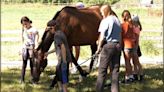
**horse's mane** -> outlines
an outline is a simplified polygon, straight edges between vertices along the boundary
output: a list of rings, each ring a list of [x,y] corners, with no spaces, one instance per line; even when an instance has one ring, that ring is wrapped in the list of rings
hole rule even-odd
[[[57,12],[53,18],[51,19],[54,20],[59,16],[59,15],[62,10],[58,11]]]
[[[42,41],[41,42],[37,48],[37,52],[40,48],[41,50],[41,48],[43,44],[43,40],[44,40],[46,36],[48,31],[45,31],[42,37]]]
[[[52,19],[53,20],[55,20],[59,15],[61,11],[66,9],[66,10],[71,8],[72,9],[76,9],[76,7],[68,6],[63,7],[60,11],[57,11],[55,15]]]
[[[73,14],[84,10],[93,10],[94,8],[101,7],[101,5],[92,5],[92,6],[80,9],[78,9],[75,7],[71,6],[67,6],[63,7],[60,11],[57,11],[55,15],[52,19],[52,20],[56,20],[59,15],[62,11],[66,11],[65,12]],[[75,11],[77,12],[74,12]]]

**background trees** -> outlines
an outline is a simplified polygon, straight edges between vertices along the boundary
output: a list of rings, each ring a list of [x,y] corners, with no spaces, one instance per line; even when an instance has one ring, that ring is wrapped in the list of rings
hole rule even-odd
[[[1,0],[1,2],[8,3],[58,3],[56,4],[61,3],[71,3],[80,2],[87,3],[98,4],[102,3],[100,4],[104,3],[108,3],[112,4],[117,2],[121,0]]]

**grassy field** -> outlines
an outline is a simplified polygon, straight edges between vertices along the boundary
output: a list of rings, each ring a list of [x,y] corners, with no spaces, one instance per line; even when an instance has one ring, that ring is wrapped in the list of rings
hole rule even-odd
[[[1,70],[1,92],[58,92],[57,89],[58,91],[57,87],[51,90],[48,89],[52,79],[50,79],[50,75],[54,74],[55,68],[56,67],[47,67],[41,77],[40,81],[38,85],[33,85],[29,83],[30,77],[29,69],[28,71],[27,69],[25,80],[25,84],[20,84],[20,74],[21,70],[18,68],[6,68]],[[144,65],[145,80],[142,82],[136,82],[129,85],[121,84],[120,85],[120,92],[162,92],[164,91],[163,84],[163,66],[161,65]],[[97,77],[97,69],[96,69],[86,78],[81,82],[79,82],[79,75],[78,71],[76,74],[70,74],[69,80],[70,80],[68,87],[69,91],[70,92],[95,92],[95,85]],[[125,72],[124,66],[121,66],[120,71],[121,69],[120,76],[120,80],[122,80]],[[109,92],[110,88],[106,87],[104,92]],[[110,81],[108,78],[106,83],[109,83]],[[83,68],[85,68],[84,66]]]
[[[46,25],[47,22],[55,15],[56,11],[61,9],[61,8],[65,6],[62,6],[52,5],[34,4],[2,4],[1,15],[1,21],[2,25],[1,26],[1,30],[16,30],[21,29],[20,20],[22,16],[28,16],[32,21],[33,19],[33,25],[37,27],[39,29],[44,29]],[[128,9],[131,13],[132,14],[138,14],[140,16],[141,22],[143,26],[143,29],[159,29],[162,23],[162,17],[152,16],[148,16],[148,8],[144,8],[140,7],[136,8],[137,7],[125,7],[123,8],[114,8],[115,11],[120,19],[121,19],[121,14],[124,9]],[[157,10],[162,9],[162,7]]]
[[[61,9],[63,6],[50,5],[36,4],[3,4],[2,2],[1,7],[1,27],[2,33],[7,30],[11,31],[15,30],[19,30],[21,31],[21,27],[20,20],[22,16],[28,16],[33,22],[33,26],[34,26],[39,30],[41,37],[44,30],[47,22],[55,15],[56,11]],[[54,74],[55,70],[55,66],[53,67],[47,67],[43,74],[41,75],[41,79],[38,85],[32,85],[28,82],[30,79],[30,75],[29,70],[27,70],[26,77],[26,83],[23,85],[19,84],[20,74],[21,71],[20,68],[7,68],[1,69],[1,92],[57,92],[57,88],[55,87],[54,89],[50,90],[48,88],[50,84],[51,80],[48,76]],[[141,83],[137,82],[130,85],[126,85],[122,84],[120,85],[121,89],[121,92],[163,92],[163,66],[161,65],[144,65],[145,77],[145,81]],[[132,14],[136,14],[137,13],[140,17],[141,22],[143,27],[143,31],[141,32],[141,36],[161,36],[161,32],[148,32],[146,31],[153,30],[161,31],[162,18],[158,16],[149,16],[148,13],[148,8],[144,8],[140,7],[141,8],[131,7],[123,7],[121,8],[114,8],[115,11],[120,19],[121,19],[121,14],[124,9],[128,9]],[[97,73],[95,69],[85,80],[81,82],[78,81],[79,75],[79,73],[74,74],[70,74],[70,82],[68,87],[70,92],[94,92],[95,90],[95,86],[97,75]],[[10,42],[1,42],[1,60],[8,61],[10,61],[21,60],[21,56],[18,55],[18,51],[21,50],[21,43],[20,41],[12,42],[8,41]],[[80,55],[80,59],[85,59],[89,57],[91,53],[89,50],[89,46],[83,46]],[[144,52],[147,47],[150,51],[147,53],[153,53],[153,49],[152,45],[148,46],[149,45],[143,46],[141,45],[143,53],[143,55],[147,55]],[[15,37],[19,38],[20,34],[1,34],[2,39],[3,38],[8,37]],[[123,65],[121,68],[120,77],[120,81],[121,79],[122,81],[124,72],[125,70]],[[55,59],[54,54],[51,54],[48,58],[52,60]],[[105,88],[105,92],[109,92],[110,88]],[[162,55],[162,51],[163,49],[158,50],[161,51],[159,55],[163,56]],[[141,39],[141,43],[145,43],[144,40]],[[107,82],[111,81],[108,78]],[[126,0],[127,2],[131,0]]]
[[[2,8],[1,13],[2,17],[0,18],[2,18],[1,23],[2,23],[1,28],[1,30],[17,30],[21,29],[21,27],[20,20],[22,16],[27,16],[33,21],[33,25],[37,28],[40,29],[44,29],[46,27],[46,23],[54,16],[57,10],[61,9],[62,6],[49,5],[37,4],[2,4]]]
[[[19,34],[1,34],[2,39],[3,38],[6,38],[15,37],[19,39],[19,38],[21,34],[21,28],[20,20],[22,16],[28,16],[33,22],[33,26],[34,26],[39,30],[41,37],[44,30],[47,22],[55,15],[56,11],[61,9],[61,8],[65,6],[61,6],[46,4],[37,4],[39,3],[33,4],[3,4],[2,2],[1,11],[1,27],[2,33],[7,30],[11,31],[16,30],[20,30]],[[162,22],[162,18],[158,16],[148,16],[148,8],[144,8],[140,7],[141,8],[131,7],[125,7],[123,8],[119,7],[115,7],[117,8],[113,8],[117,14],[120,19],[121,19],[121,14],[124,9],[128,9],[132,14],[138,14],[140,17],[141,22],[143,27],[143,31],[141,33],[141,36],[161,36],[161,32],[162,26],[161,27]],[[21,50],[21,41],[19,41],[13,42],[9,41],[7,42],[1,42],[2,50],[2,60],[8,61],[21,60],[21,58],[18,54],[18,51]],[[86,59],[87,56],[90,56],[90,52],[89,51],[90,47],[88,46],[84,46],[86,47],[82,47],[80,58],[85,59]],[[146,55],[150,53],[144,53],[144,48],[141,48],[145,56]],[[146,32],[149,31],[150,30],[157,30],[157,32]],[[140,39],[141,40],[140,43],[144,43],[144,40]],[[51,55],[50,58],[53,59],[55,58]],[[160,51],[161,54],[162,52],[162,50],[158,50]],[[145,33],[144,31],[145,29],[146,31]],[[160,42],[158,41],[157,41],[155,42]],[[150,48],[148,47],[147,47],[145,48]]]

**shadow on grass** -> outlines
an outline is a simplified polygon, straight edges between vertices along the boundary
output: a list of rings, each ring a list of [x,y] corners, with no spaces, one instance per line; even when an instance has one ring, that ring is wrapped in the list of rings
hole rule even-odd
[[[55,67],[47,67],[44,72],[41,75],[40,81],[38,85],[33,85],[29,83],[30,77],[30,70],[28,70],[26,71],[25,84],[21,84],[19,83],[20,75],[21,70],[16,68],[6,69],[1,71],[1,91],[4,92],[44,92],[58,92],[58,90],[57,86],[53,87],[55,88],[51,90],[48,89],[52,79],[50,79],[49,75],[51,75],[55,73]],[[144,65],[144,69],[145,79],[143,82],[136,82],[129,85],[121,84],[120,85],[120,92],[163,92],[163,66],[161,65]],[[68,88],[70,92],[95,92],[95,85],[97,77],[97,69],[96,69],[86,78],[83,79],[83,81],[79,81],[79,75],[78,71],[76,74],[70,74],[69,78],[70,82],[69,83]],[[120,80],[122,80],[125,72],[121,70],[120,75]],[[108,88],[105,88],[104,92],[109,92],[110,88],[111,87],[106,87]],[[124,67],[122,66],[120,67],[124,69]],[[107,81],[110,81],[108,77]],[[108,76],[109,78],[109,75]]]

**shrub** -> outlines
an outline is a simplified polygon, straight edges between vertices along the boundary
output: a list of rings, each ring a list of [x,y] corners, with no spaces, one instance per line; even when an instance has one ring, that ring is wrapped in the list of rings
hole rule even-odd
[[[154,42],[150,40],[145,40],[141,41],[141,50],[143,54],[143,55],[150,56],[156,56],[160,54],[159,47],[158,49],[155,45],[155,42]]]

